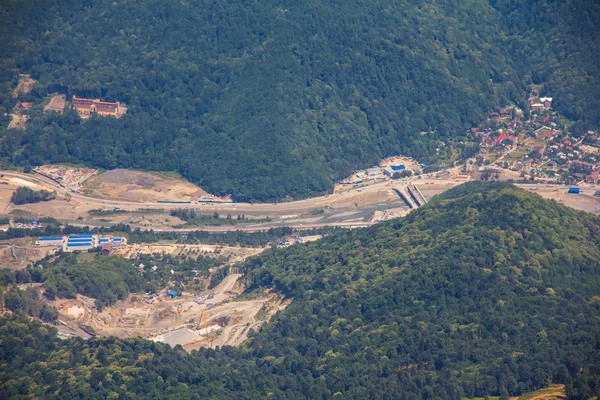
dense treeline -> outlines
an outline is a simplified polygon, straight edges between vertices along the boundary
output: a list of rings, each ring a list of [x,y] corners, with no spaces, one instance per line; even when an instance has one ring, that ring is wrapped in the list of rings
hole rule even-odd
[[[45,300],[41,298],[40,291],[35,287],[29,287],[23,290],[14,285],[4,286],[0,286],[0,302],[3,307],[16,315],[23,316],[30,316],[49,323],[55,323],[58,318],[58,312],[52,307],[47,304]]]
[[[130,243],[149,243],[164,240],[175,240],[179,243],[192,244],[208,244],[237,245],[251,247],[255,247],[264,246],[270,243],[282,240],[292,235],[327,235],[344,229],[337,227],[326,227],[304,230],[300,230],[289,227],[282,227],[278,228],[271,228],[267,230],[254,232],[236,231],[230,231],[217,233],[213,232],[199,230],[186,232],[159,232],[151,230],[143,230],[138,229],[132,230],[129,236]]]
[[[18,187],[13,193],[11,197],[11,202],[16,205],[20,205],[30,203],[36,203],[44,201],[48,201],[52,200],[56,197],[54,193],[44,190],[37,191],[27,187]]]
[[[508,185],[473,182],[447,192],[405,217],[366,229],[340,231],[320,241],[268,251],[240,266],[252,287],[273,286],[294,299],[290,305],[239,349],[202,350],[187,356],[181,349],[139,340],[102,339],[57,341],[47,328],[13,319],[1,319],[0,362],[0,391],[10,396],[44,393],[48,398],[240,398],[346,398],[459,399],[485,395],[514,396],[554,383],[565,383],[569,399],[587,399],[600,394],[600,297],[600,218],[573,210]]]
[[[246,222],[250,221],[245,215],[238,215],[234,218],[231,214],[227,214],[224,218],[216,212],[211,215],[198,213],[193,209],[186,209],[173,209],[168,213],[171,215],[180,218],[186,222],[183,226],[206,225],[211,226],[232,225],[236,225],[241,222]],[[255,223],[262,222],[268,222],[272,220],[269,218],[263,218],[257,219],[250,220]]]
[[[167,2],[155,0],[145,2],[101,0],[88,1],[18,1],[5,5],[1,50],[3,66],[0,78],[0,117],[15,104],[10,91],[15,87],[18,72],[29,72],[40,82],[24,100],[35,101],[27,131],[2,129],[0,157],[5,163],[27,167],[46,162],[82,163],[105,168],[135,168],[176,171],[215,194],[233,194],[237,200],[258,201],[306,196],[330,190],[335,180],[390,154],[408,154],[427,164],[445,163],[461,155],[453,152],[474,147],[461,145],[466,129],[476,125],[493,109],[511,100],[522,104],[528,83],[547,83],[543,93],[556,97],[556,106],[584,126],[600,126],[598,48],[598,4],[583,0],[566,3],[537,0],[516,3],[509,0],[477,0],[465,3],[396,0],[383,3],[361,0],[259,2],[213,1]],[[52,92],[126,102],[130,111],[122,119],[94,118],[82,124],[74,112],[42,114],[42,101]]]

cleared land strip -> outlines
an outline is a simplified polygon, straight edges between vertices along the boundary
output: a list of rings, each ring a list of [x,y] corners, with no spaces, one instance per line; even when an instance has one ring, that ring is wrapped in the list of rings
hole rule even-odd
[[[63,194],[70,193],[71,204],[59,199],[55,201],[64,208],[77,209],[77,213],[88,213],[83,208],[109,209],[115,207],[131,212],[141,209],[151,210],[170,210],[184,207],[208,213],[260,215],[272,217],[273,221],[264,223],[224,226],[196,226],[187,228],[178,228],[163,226],[150,228],[159,231],[182,231],[205,230],[214,232],[237,231],[259,231],[282,226],[288,226],[300,229],[308,229],[326,226],[336,226],[352,228],[372,225],[364,215],[357,217],[358,213],[372,212],[384,208],[404,207],[394,192],[404,194],[408,203],[415,207],[414,201],[406,190],[406,186],[418,182],[420,187],[413,192],[417,199],[429,200],[433,196],[441,193],[464,182],[456,180],[426,178],[394,182],[391,186],[384,182],[354,188],[345,192],[288,202],[270,203],[185,204],[124,201],[96,198],[77,193],[71,193],[50,180],[39,176],[34,176],[13,171],[0,171],[4,178],[16,178]],[[600,214],[600,198],[592,196],[598,187],[586,187],[582,195],[566,195],[567,187],[547,184],[518,184],[517,186],[534,191],[545,198],[551,198],[574,208],[594,213]],[[320,217],[312,218],[310,214],[316,210],[326,210],[332,216],[322,220]],[[73,221],[74,224],[95,225],[96,221]],[[31,211],[33,215],[47,215],[38,208]],[[57,217],[57,213],[48,216]],[[352,216],[350,210],[357,215]]]

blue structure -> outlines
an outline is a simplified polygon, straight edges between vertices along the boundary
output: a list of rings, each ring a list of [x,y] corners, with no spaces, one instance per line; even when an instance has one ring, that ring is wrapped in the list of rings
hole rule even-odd
[[[109,239],[103,238],[101,239],[99,239],[99,243],[102,244],[108,243],[109,241]]]
[[[122,238],[118,237],[117,237],[113,239],[113,242],[118,242],[122,241]]]
[[[396,171],[403,170],[406,168],[405,165],[393,165],[391,166],[392,170]]]
[[[167,294],[169,298],[173,298],[177,297],[177,293],[175,291],[171,290],[170,290],[166,292],[168,293]]]
[[[92,242],[83,242],[81,243],[68,243],[67,246],[70,247],[90,247],[92,246]]]
[[[42,242],[47,241],[62,241],[63,238],[61,237],[40,237],[38,240]]]
[[[570,194],[580,194],[580,188],[576,187],[570,187],[567,193]]]

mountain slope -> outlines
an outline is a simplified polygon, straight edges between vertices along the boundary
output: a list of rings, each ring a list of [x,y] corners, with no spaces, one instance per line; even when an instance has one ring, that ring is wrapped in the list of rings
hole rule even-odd
[[[126,396],[133,398],[265,398],[269,393],[272,398],[360,398],[455,399],[489,395],[516,395],[555,383],[565,383],[570,399],[585,399],[600,394],[600,220],[508,185],[469,183],[447,192],[406,217],[366,229],[337,233],[320,241],[267,252],[241,265],[249,285],[272,285],[293,298],[293,302],[240,349],[204,350],[188,355],[160,344],[134,340],[103,339],[58,341],[50,337],[47,328],[7,319],[0,321],[0,380],[3,393],[38,393],[41,389],[59,398]]]
[[[536,0],[514,4],[510,0],[435,1],[265,1],[245,2],[192,0],[187,2],[112,0],[65,1],[13,0],[2,7],[4,24],[0,31],[4,67],[0,98],[0,117],[16,103],[10,93],[18,72],[30,72],[40,83],[27,98],[35,103],[28,131],[3,129],[0,156],[4,162],[21,166],[46,162],[84,163],[109,169],[118,167],[176,171],[215,194],[232,193],[237,200],[261,201],[304,196],[330,190],[334,181],[357,168],[372,165],[381,157],[400,153],[413,156],[426,163],[446,162],[458,156],[438,143],[465,140],[464,132],[482,120],[488,112],[510,100],[523,103],[527,83],[548,83],[547,91],[571,117],[582,120],[581,129],[600,124],[595,87],[598,76],[595,47],[597,5],[572,7]],[[126,102],[130,112],[121,120],[97,119],[82,124],[72,112],[62,116],[41,114],[41,103],[47,94],[54,92]],[[569,24],[580,20],[575,30]]]

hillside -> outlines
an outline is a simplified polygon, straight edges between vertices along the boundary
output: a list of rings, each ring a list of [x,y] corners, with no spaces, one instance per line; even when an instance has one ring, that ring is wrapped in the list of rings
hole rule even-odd
[[[551,383],[565,384],[569,399],[587,399],[600,393],[600,218],[572,210],[506,184],[469,183],[450,191],[403,218],[370,228],[336,233],[318,242],[270,251],[242,265],[249,284],[274,286],[294,300],[243,347],[199,351],[188,355],[178,348],[173,350],[160,343],[110,338],[58,341],[50,328],[16,319],[0,319],[0,392],[15,398],[19,395],[49,393],[49,398],[225,398],[229,399],[272,398],[350,398],[457,399],[496,395],[505,398],[546,387]]]
[[[194,0],[186,2],[113,0],[64,1],[14,0],[2,6],[0,97],[1,138],[0,157],[7,165],[29,166],[49,162],[82,163],[108,169],[129,168],[176,171],[213,194],[233,194],[236,200],[259,201],[306,196],[331,190],[335,180],[391,154],[406,154],[428,164],[449,162],[473,149],[456,144],[466,139],[464,132],[507,101],[524,103],[527,83],[546,84],[543,93],[555,97],[558,109],[577,122],[578,132],[600,125],[598,47],[599,4],[583,0],[566,3],[537,0],[514,2],[509,0],[437,1],[270,1],[248,2]],[[73,112],[42,114],[42,103],[54,92],[126,103],[130,111],[120,119],[94,118],[82,124]],[[1,117],[17,103],[11,94],[19,72],[30,73],[38,82],[31,93],[20,99],[33,102],[27,130],[7,129],[8,117]]]

